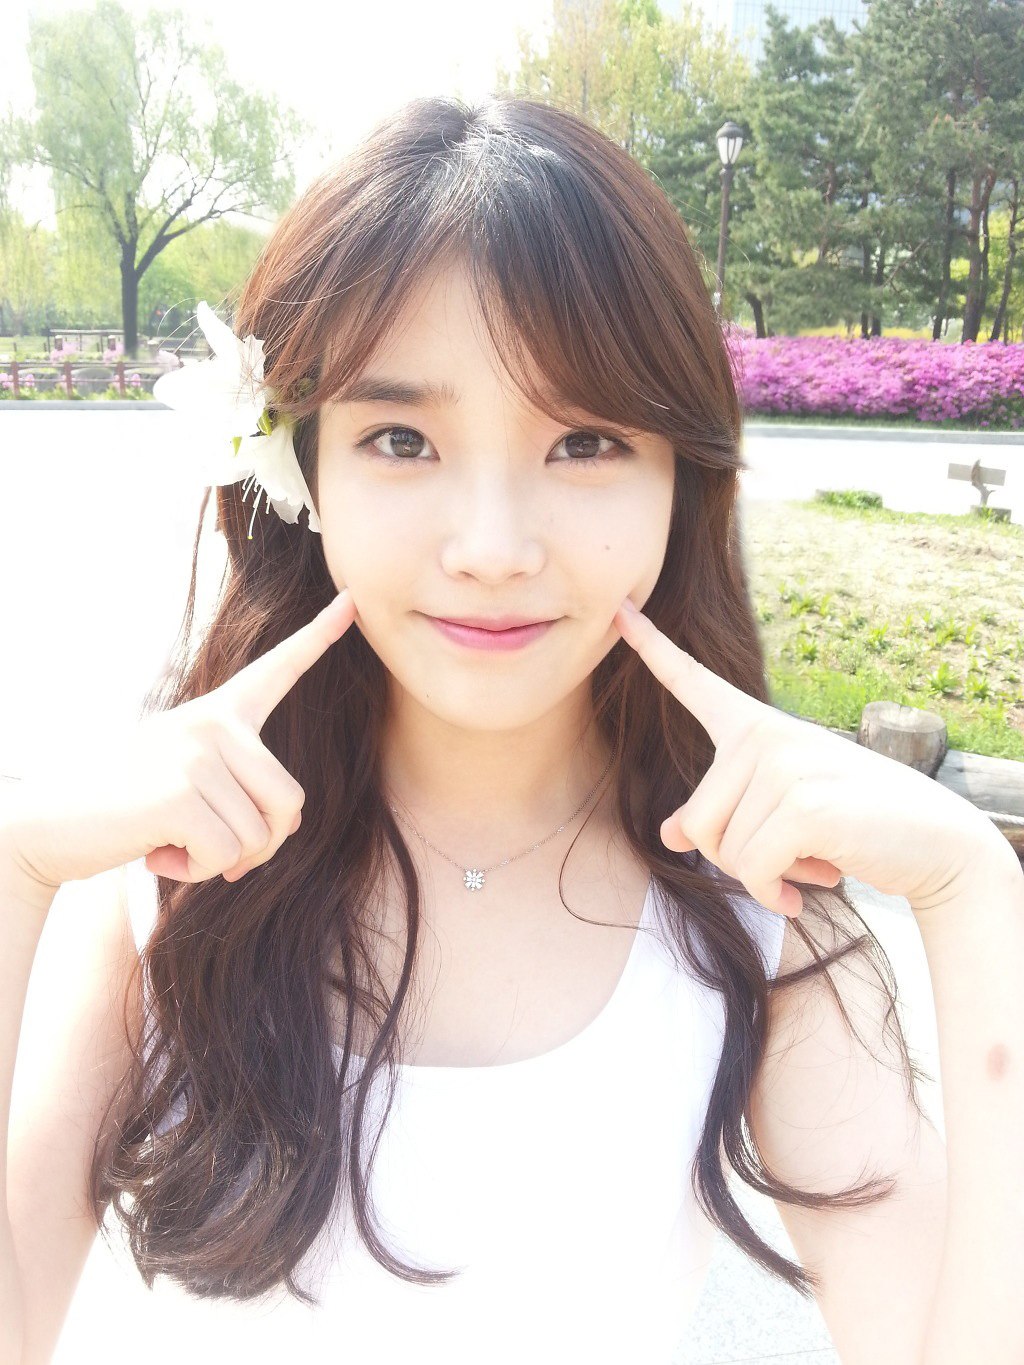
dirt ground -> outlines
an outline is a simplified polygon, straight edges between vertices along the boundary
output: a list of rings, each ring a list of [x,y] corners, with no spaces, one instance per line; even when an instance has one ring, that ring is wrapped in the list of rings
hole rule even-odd
[[[765,644],[776,657],[786,658],[798,636],[818,642],[817,662],[853,674],[859,660],[892,675],[910,689],[922,688],[943,662],[956,680],[946,694],[932,697],[923,689],[919,705],[966,714],[981,705],[966,686],[969,669],[989,683],[988,703],[1005,702],[1007,723],[1024,735],[1024,526],[954,517],[852,510],[817,504],[747,500],[742,504],[741,515],[746,559],[753,594],[761,612]],[[869,634],[887,625],[881,650],[868,647]],[[823,615],[814,607],[830,593]]]

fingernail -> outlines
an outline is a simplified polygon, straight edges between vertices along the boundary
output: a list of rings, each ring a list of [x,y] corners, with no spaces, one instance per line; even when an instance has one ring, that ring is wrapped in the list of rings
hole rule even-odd
[[[639,616],[639,611],[629,598],[626,598],[622,604],[622,610],[627,614],[633,616]]]

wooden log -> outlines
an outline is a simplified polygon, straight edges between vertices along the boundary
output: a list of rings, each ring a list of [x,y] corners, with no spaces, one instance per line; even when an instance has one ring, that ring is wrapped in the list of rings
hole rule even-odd
[[[929,745],[935,746],[937,734],[942,733],[943,754],[936,770],[930,775],[983,812],[1006,838],[1024,865],[1024,762],[945,748],[945,727],[940,718],[920,709],[887,703],[869,703],[864,709],[860,728],[856,732],[826,726],[832,733],[855,742],[863,742],[861,736],[877,740],[888,747],[869,746],[901,761],[910,761],[899,756],[904,752],[924,762],[910,764],[926,772],[932,760],[928,757]],[[926,737],[898,739],[901,725],[903,735]],[[878,715],[888,717],[884,723],[877,719]],[[880,708],[892,707],[888,713]],[[927,724],[923,718],[932,717]]]
[[[923,709],[883,700],[868,703],[863,709],[857,737],[860,744],[884,755],[895,759],[932,777],[938,772],[947,752],[947,732],[945,723],[937,714]]]

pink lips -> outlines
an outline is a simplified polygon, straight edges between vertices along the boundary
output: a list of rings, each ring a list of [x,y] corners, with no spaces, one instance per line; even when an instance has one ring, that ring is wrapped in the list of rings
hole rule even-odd
[[[497,631],[462,625],[441,619],[427,616],[428,620],[443,634],[457,643],[481,650],[506,651],[518,649],[543,635],[555,622],[549,621]]]

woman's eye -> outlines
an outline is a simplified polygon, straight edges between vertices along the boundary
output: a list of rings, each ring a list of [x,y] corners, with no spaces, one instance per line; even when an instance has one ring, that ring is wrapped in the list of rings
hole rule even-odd
[[[392,463],[414,463],[418,445],[422,445],[424,437],[413,429],[397,426],[380,429],[357,442],[357,448],[369,448],[382,458]],[[395,455],[379,449],[375,443],[383,437],[392,441],[395,449],[402,453]]]
[[[582,429],[566,434],[555,447],[565,446],[568,452],[567,458],[556,462],[582,466],[588,466],[633,453],[634,447],[622,439],[586,429]],[[417,430],[402,426],[391,426],[377,430],[356,443],[358,449],[367,449],[391,464],[409,464],[423,461],[417,458],[424,448],[425,438]],[[390,441],[393,453],[380,448],[376,443],[382,440]]]
[[[568,434],[558,442],[558,446],[565,446],[569,452],[568,462],[574,465],[592,465],[608,459],[614,459],[633,452],[634,447],[620,438],[604,435],[598,432],[589,430],[580,430]],[[602,443],[606,446],[605,450],[600,449]]]

